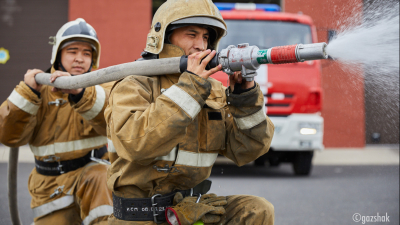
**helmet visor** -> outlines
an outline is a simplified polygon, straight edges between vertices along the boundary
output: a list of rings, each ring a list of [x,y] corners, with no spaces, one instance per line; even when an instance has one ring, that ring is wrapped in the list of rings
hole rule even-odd
[[[69,28],[64,31],[62,35],[63,37],[71,35],[87,35],[92,37],[98,40],[97,35],[94,29],[87,25],[87,23],[83,21],[79,22],[80,23],[69,27]]]
[[[219,28],[223,30],[224,32],[223,36],[225,36],[227,32],[226,29],[225,24],[224,24],[216,19],[211,18],[207,17],[200,16],[198,17],[191,17],[178,20],[171,23],[172,25],[185,24],[191,24],[196,25],[194,24],[202,25],[211,26]]]
[[[82,39],[74,38],[72,39],[68,39],[68,40],[63,42],[59,49],[59,51],[60,51],[66,47],[74,43],[81,42],[89,44],[92,48],[92,49],[94,52],[98,52],[98,50],[95,43],[89,39]]]

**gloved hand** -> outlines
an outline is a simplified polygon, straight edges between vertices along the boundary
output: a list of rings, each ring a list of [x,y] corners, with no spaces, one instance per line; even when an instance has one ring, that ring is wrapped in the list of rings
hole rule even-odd
[[[225,196],[218,196],[214,194],[206,194],[201,197],[199,203],[196,203],[197,197],[189,197],[183,198],[182,194],[179,191],[174,197],[174,206],[167,208],[165,212],[166,214],[167,222],[171,225],[191,225],[200,220],[206,223],[215,223],[219,222],[221,217],[225,212],[224,206],[228,203]]]

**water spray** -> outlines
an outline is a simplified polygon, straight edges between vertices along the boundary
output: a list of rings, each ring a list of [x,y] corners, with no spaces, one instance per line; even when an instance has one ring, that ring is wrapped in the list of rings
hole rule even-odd
[[[366,4],[364,11],[356,13],[348,18],[338,30],[336,35],[333,36],[326,49],[329,56],[333,58],[341,64],[343,69],[352,72],[360,73],[357,70],[360,65],[367,66],[368,72],[381,75],[386,73],[398,74],[399,68],[399,2],[386,0],[384,1],[369,1],[374,3]],[[362,22],[359,22],[360,18],[364,18]]]
[[[222,65],[222,70],[230,76],[237,71],[241,71],[243,77],[248,81],[252,81],[257,74],[257,70],[261,64],[278,64],[302,62],[312,60],[325,59],[329,58],[325,51],[326,43],[304,44],[274,47],[269,49],[261,50],[256,46],[250,46],[247,44],[239,44],[237,47],[233,45],[229,46],[218,53],[210,62],[207,67],[208,69],[213,68],[220,64]],[[72,89],[83,88],[96,85],[121,79],[127,76],[132,75],[150,76],[170,74],[183,73],[187,67],[187,56],[169,58],[137,61],[104,68],[83,75],[67,77],[58,77],[54,83],[50,82],[50,74],[46,73],[40,73],[35,76],[36,83],[52,86],[63,89]]]

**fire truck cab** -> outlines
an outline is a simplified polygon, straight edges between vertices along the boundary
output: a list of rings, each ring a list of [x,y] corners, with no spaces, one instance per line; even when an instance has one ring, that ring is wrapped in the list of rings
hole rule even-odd
[[[264,94],[266,112],[275,126],[275,132],[269,152],[255,161],[255,166],[264,166],[266,161],[271,166],[277,166],[283,162],[292,163],[295,175],[309,175],[312,167],[312,161],[314,150],[324,150],[323,139],[323,119],[321,115],[322,98],[321,77],[321,63],[317,60],[297,63],[275,65],[271,64],[261,65],[257,72],[255,80],[260,86]],[[305,15],[300,14],[282,13],[279,6],[270,4],[234,3],[215,3],[220,10],[228,28],[228,35],[221,40],[219,50],[223,49],[230,45],[245,43],[257,46],[261,49],[267,49],[276,46],[317,43],[316,29],[311,18]],[[226,73],[220,72],[212,76],[227,86],[228,77]]]

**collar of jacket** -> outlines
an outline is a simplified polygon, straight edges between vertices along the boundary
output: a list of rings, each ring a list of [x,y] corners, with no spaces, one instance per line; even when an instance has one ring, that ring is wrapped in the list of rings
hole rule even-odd
[[[183,49],[175,45],[171,44],[165,44],[163,49],[161,53],[160,51],[159,57],[160,59],[163,58],[180,57],[184,55],[185,54]],[[166,78],[170,80],[174,83],[177,83],[181,74],[182,73],[179,73],[175,74],[171,74],[165,75],[168,77]]]
[[[162,52],[159,53],[159,57],[160,59],[163,58],[180,57],[184,55],[185,54],[183,49],[175,45],[171,44],[165,44],[163,48]]]

